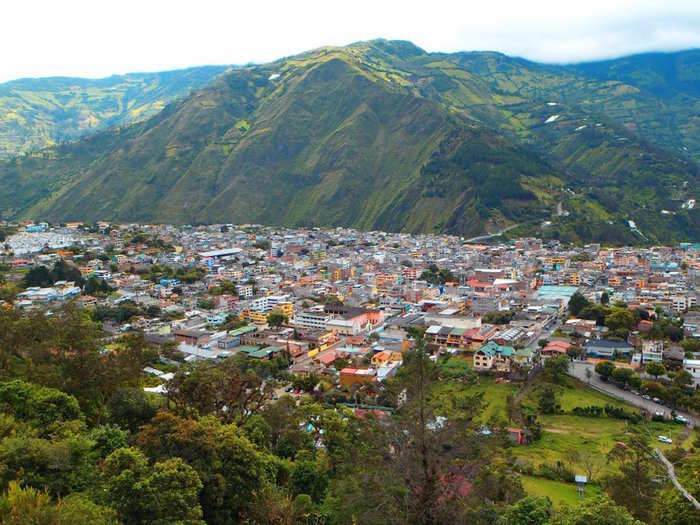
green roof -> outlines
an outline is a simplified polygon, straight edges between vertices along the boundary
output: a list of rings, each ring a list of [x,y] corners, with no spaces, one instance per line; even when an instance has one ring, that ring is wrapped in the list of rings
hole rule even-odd
[[[242,327],[232,330],[228,332],[228,335],[233,336],[239,336],[247,333],[252,332],[257,330],[257,327],[254,325],[247,325]]]
[[[453,328],[450,333],[450,335],[462,336],[465,332],[466,334],[467,329],[461,328]]]
[[[512,356],[515,351],[512,346],[499,345],[493,341],[489,341],[477,350],[482,351],[487,355],[492,356],[496,354],[500,354],[506,357]]]
[[[268,347],[269,348],[260,349],[256,351],[249,353],[248,356],[252,358],[261,359],[267,357],[270,353],[270,348]]]
[[[243,345],[238,347],[238,351],[241,352],[248,354],[251,354],[261,349],[260,348],[259,346],[249,345]]]

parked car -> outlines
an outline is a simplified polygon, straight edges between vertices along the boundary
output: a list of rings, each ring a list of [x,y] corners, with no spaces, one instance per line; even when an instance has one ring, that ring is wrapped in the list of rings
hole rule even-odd
[[[651,400],[650,396],[646,394],[645,394],[641,396],[643,397],[642,398],[646,400]]]
[[[667,436],[659,435],[658,437],[658,441],[662,443],[668,444],[672,444],[672,440],[671,438]]]
[[[690,421],[687,418],[681,415],[676,415],[674,419],[678,422],[685,424],[686,424]]]
[[[651,400],[654,402],[658,404],[659,402],[660,404],[660,399],[656,397],[655,397]]]

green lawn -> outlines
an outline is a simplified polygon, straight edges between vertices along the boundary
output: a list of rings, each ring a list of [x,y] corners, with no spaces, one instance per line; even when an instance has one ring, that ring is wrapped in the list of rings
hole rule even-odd
[[[577,505],[581,501],[578,492],[578,487],[573,483],[568,483],[530,476],[521,476],[521,481],[524,489],[527,494],[535,496],[547,496],[552,502],[555,508],[559,508],[564,504],[571,506]],[[598,486],[590,485],[585,488],[584,500],[602,492]]]
[[[574,407],[601,406],[610,405],[621,408],[637,410],[624,402],[608,396],[590,388],[584,383],[573,378],[568,377],[563,385],[552,385],[562,410],[569,413]],[[530,407],[535,408],[539,400],[541,390],[544,385],[539,381],[527,394],[523,400],[523,404]]]
[[[514,395],[518,390],[518,385],[513,383],[498,384],[488,377],[479,377],[478,382],[474,384],[461,383],[452,383],[442,382],[437,385],[434,391],[434,395],[441,397],[449,397],[454,395],[458,392],[464,392],[468,394],[475,394],[479,393],[483,394],[484,409],[482,414],[477,419],[478,421],[484,423],[494,418],[502,420],[507,420],[506,413],[506,399],[509,394]]]

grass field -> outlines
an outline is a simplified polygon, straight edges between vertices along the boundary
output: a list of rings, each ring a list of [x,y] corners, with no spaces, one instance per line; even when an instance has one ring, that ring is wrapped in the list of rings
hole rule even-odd
[[[611,405],[616,407],[623,408],[632,409],[632,407],[624,402],[611,397],[590,388],[585,383],[573,378],[567,377],[564,385],[553,385],[554,391],[563,411],[569,412],[576,407],[599,406]],[[536,407],[543,385],[540,383],[533,387],[523,400],[524,406]]]
[[[445,382],[439,384],[436,390],[438,396],[450,396],[455,395],[458,390],[470,394],[475,394],[479,393],[483,394],[484,409],[477,419],[479,422],[484,423],[494,419],[503,420],[507,420],[506,411],[506,400],[508,395],[514,395],[518,390],[519,385],[512,383],[497,383],[491,378],[481,376],[476,384],[462,384],[456,385]]]
[[[524,489],[527,494],[535,496],[547,496],[552,502],[555,508],[559,508],[563,505],[573,506],[580,503],[578,488],[574,483],[568,483],[530,476],[522,476],[521,481]],[[602,492],[598,486],[590,485],[585,488],[584,500]]]
[[[628,421],[607,417],[595,418],[571,415],[571,410],[576,407],[613,405],[634,413],[634,407],[589,388],[586,384],[568,377],[563,385],[554,385],[557,398],[565,414],[537,416],[543,430],[541,439],[531,444],[511,448],[512,454],[518,459],[535,467],[544,464],[555,465],[558,461],[577,472],[584,473],[586,463],[593,463],[598,476],[611,472],[614,466],[607,464],[606,455],[618,441],[624,440],[628,427]],[[508,395],[515,395],[520,387],[518,383],[496,383],[492,378],[481,376],[476,384],[458,384],[441,383],[438,390],[440,396],[450,397],[456,395],[458,391],[483,394],[484,411],[477,419],[480,424],[495,420],[507,421],[506,400]],[[637,426],[649,437],[649,444],[667,450],[679,444],[689,447],[693,440],[687,437],[682,425],[646,421]],[[523,407],[536,411],[541,390],[544,386],[540,378],[522,400]],[[673,445],[664,445],[657,441],[658,434],[673,438]],[[576,460],[577,453],[586,459]]]

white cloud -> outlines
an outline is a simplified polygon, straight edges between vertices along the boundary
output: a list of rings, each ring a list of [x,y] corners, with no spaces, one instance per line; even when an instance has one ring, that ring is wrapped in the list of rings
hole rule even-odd
[[[164,0],[77,0],[55,1],[25,0],[5,3],[2,8],[0,80],[29,76],[68,75],[97,77],[132,71],[151,71],[205,64],[235,64],[267,61],[324,45],[342,45],[359,40],[381,37],[410,40],[429,51],[494,50],[541,61],[566,62],[610,57],[651,50],[670,50],[700,46],[700,3],[696,0],[588,0],[584,3],[546,0],[472,1],[355,0],[348,2],[310,0],[297,2],[264,0],[246,2],[207,0],[190,1]]]

